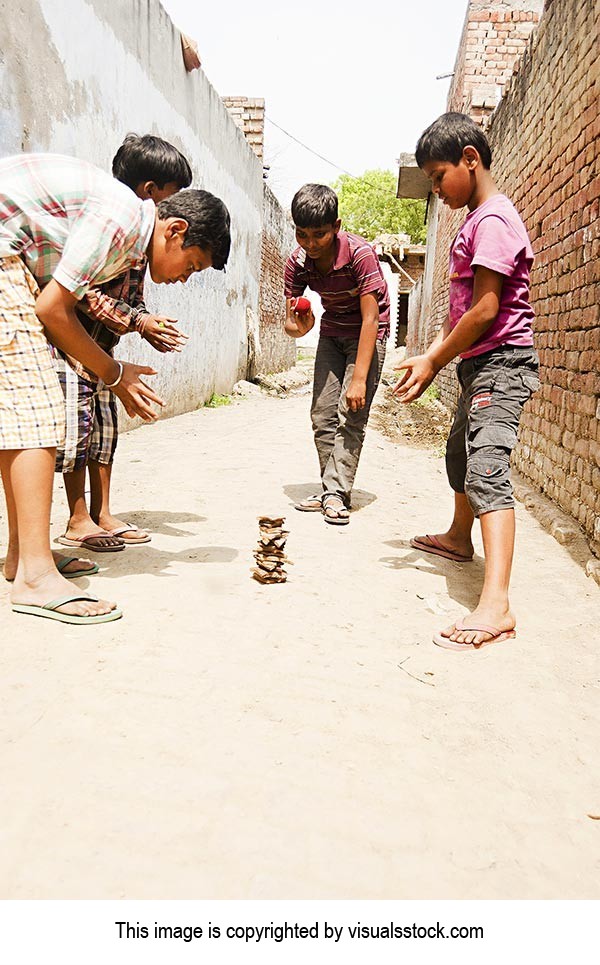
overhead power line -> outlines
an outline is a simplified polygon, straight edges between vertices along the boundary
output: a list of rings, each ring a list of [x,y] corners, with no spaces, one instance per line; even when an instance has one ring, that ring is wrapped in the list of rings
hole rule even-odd
[[[333,162],[306,144],[274,121],[265,114],[267,121],[283,133],[310,153],[314,155],[336,169],[347,175],[354,180],[361,181],[383,194],[389,199],[391,196],[394,200],[398,200],[395,195],[391,194],[380,186],[373,183],[353,174],[346,169]]]
[[[357,180],[359,179],[350,172],[336,163],[331,161],[327,158],[307,145],[271,119],[270,117],[266,116],[267,121],[299,145],[331,166]]]

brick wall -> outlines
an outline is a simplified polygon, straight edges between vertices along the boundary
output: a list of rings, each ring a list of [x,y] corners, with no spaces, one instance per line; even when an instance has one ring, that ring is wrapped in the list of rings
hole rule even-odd
[[[241,129],[250,145],[262,163],[264,155],[264,133],[265,101],[261,98],[250,98],[242,96],[229,96],[221,98],[237,126]]]
[[[495,77],[504,76],[503,98],[490,120],[488,131],[494,155],[492,171],[500,189],[509,195],[524,219],[536,254],[531,281],[532,302],[536,315],[536,345],[540,353],[542,388],[526,408],[514,463],[521,473],[580,523],[596,554],[600,555],[600,337],[598,306],[600,292],[598,219],[600,187],[597,157],[600,93],[596,51],[600,14],[596,0],[546,0],[543,17],[524,50],[525,34],[534,25],[541,4],[524,3],[470,3],[448,102],[448,110],[468,110],[484,121],[488,106],[478,106],[474,91],[483,89],[489,66]],[[447,314],[447,261],[449,244],[464,215],[450,212],[435,201],[429,214],[428,256],[419,305],[410,307],[409,351],[421,350],[436,332]],[[456,396],[456,381],[450,366],[438,377],[444,401],[451,404]],[[517,70],[509,79],[496,43],[489,43],[494,29],[512,58]],[[517,47],[513,40],[513,26],[517,34]]]
[[[259,300],[259,319],[252,318],[248,319],[248,376],[253,378],[258,375],[279,372],[296,365],[296,343],[284,332],[285,304],[283,293],[283,278],[285,261],[294,245],[293,227],[289,219],[271,190],[263,183],[263,225],[261,239],[261,274]],[[259,159],[263,160],[265,104],[264,99],[233,96],[223,98],[224,103],[234,121]]]
[[[295,245],[293,227],[270,188],[264,183],[263,227],[261,253],[261,276],[259,306],[260,317],[259,324],[260,351],[251,372],[252,376],[282,371],[295,365],[296,357],[296,341],[284,333],[285,311],[284,286],[284,269],[285,261]]]
[[[527,45],[542,8],[543,0],[469,0],[447,102],[446,110],[468,113],[482,124],[497,104],[505,85]],[[422,351],[429,345],[448,315],[448,253],[451,242],[464,218],[464,212],[452,212],[431,195],[428,214],[427,261],[423,286],[413,297],[421,299],[421,307],[412,305],[408,312],[414,323],[408,327],[407,346],[410,353]],[[440,374],[437,379],[443,401],[448,405],[454,405],[459,394],[454,364],[450,364]],[[435,118],[424,119],[424,127]]]
[[[531,296],[536,315],[535,340],[540,355],[542,388],[526,408],[515,463],[520,472],[580,523],[596,555],[600,555],[600,239],[598,227],[600,180],[598,157],[600,84],[597,43],[600,26],[600,8],[595,0],[549,0],[532,46],[522,60],[490,125],[489,136],[495,155],[494,172],[499,188],[511,197],[526,223],[536,255],[531,278]]]

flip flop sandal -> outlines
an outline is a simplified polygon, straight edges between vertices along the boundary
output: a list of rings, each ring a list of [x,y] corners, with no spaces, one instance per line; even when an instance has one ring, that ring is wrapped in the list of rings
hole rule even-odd
[[[478,623],[471,623],[467,625],[462,621],[455,623],[455,629],[459,631],[472,632],[478,631],[490,634],[490,638],[485,640],[478,644],[470,643],[462,643],[455,641],[443,636],[439,633],[434,634],[433,639],[434,644],[442,648],[455,651],[478,650],[488,645],[497,643],[516,638],[516,630],[502,631],[497,628]]]
[[[414,548],[430,554],[439,556],[460,563],[473,561],[473,556],[465,556],[444,546],[435,536],[427,535],[423,538],[429,541],[428,543],[423,542],[421,538],[417,537],[410,539],[410,545]]]
[[[70,563],[79,562],[81,561],[76,557],[68,556],[57,561],[56,566],[60,573],[67,579],[71,579],[83,576],[87,576],[95,574],[99,572],[99,567],[97,563],[93,563],[90,568],[76,569],[66,572],[65,571],[66,568]]]
[[[111,622],[121,618],[123,614],[118,608],[107,613],[93,616],[81,616],[60,612],[58,608],[72,602],[83,601],[99,602],[96,598],[80,594],[74,594],[58,598],[43,606],[19,604],[12,604],[13,612],[29,615],[33,615],[69,624],[94,624]]]
[[[92,575],[99,572],[99,566],[95,563],[90,567],[86,569],[76,569],[72,571],[66,572],[65,571],[66,566],[73,562],[79,562],[79,558],[70,556],[56,561],[56,566],[59,572],[67,579],[73,579],[81,576]],[[11,583],[15,580],[5,578],[7,582]]]
[[[124,534],[131,532],[141,532],[135,524],[125,523],[123,526],[112,531],[110,531],[110,535],[116,537],[121,537],[126,545],[144,544],[151,541],[151,536],[147,535],[142,538],[125,538]]]
[[[323,514],[325,522],[331,525],[347,525],[350,521],[350,513],[339,497],[325,497],[323,501]],[[341,503],[339,507],[328,505],[328,499],[335,499],[335,501]]]
[[[97,553],[122,551],[125,547],[125,541],[119,539],[109,532],[104,533],[87,535],[79,538],[69,538],[65,536],[61,536],[56,539],[57,544],[69,547],[81,548],[83,546],[87,549]],[[99,541],[108,539],[117,540],[108,546],[102,545]]]
[[[322,503],[322,496],[316,494],[293,505],[295,509],[301,512],[322,512],[323,508]]]

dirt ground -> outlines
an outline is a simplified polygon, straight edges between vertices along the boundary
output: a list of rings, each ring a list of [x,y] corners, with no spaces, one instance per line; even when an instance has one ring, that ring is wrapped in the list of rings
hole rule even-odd
[[[431,634],[475,603],[482,577],[481,543],[475,563],[463,566],[411,550],[409,537],[444,526],[450,509],[442,460],[431,450],[392,441],[373,427],[368,432],[350,527],[328,527],[319,515],[296,513],[291,502],[316,491],[317,473],[309,422],[309,395],[283,399],[259,395],[229,406],[201,410],[123,435],[117,454],[114,509],[154,533],[151,544],[97,557],[101,574],[74,582],[119,602],[126,617],[106,626],[73,628],[10,613],[7,586],[0,588],[2,619],[0,757],[0,895],[12,898],[599,898],[600,887],[600,775],[597,763],[600,726],[599,591],[566,552],[519,504],[517,549],[512,596],[518,619],[518,640],[474,653],[456,654],[433,647]],[[261,586],[250,579],[258,514],[287,515],[291,579],[283,586]],[[65,526],[64,494],[57,487],[52,522],[53,537]]]

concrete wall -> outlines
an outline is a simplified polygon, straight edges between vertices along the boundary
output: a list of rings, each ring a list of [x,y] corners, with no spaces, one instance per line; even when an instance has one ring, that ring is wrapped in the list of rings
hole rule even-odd
[[[176,317],[191,338],[182,355],[160,356],[136,335],[123,338],[118,356],[159,368],[153,384],[168,401],[167,416],[199,406],[214,392],[227,392],[238,378],[246,376],[248,353],[248,329],[258,315],[263,204],[263,168],[202,71],[186,72],[182,61],[179,32],[157,0],[22,0],[17,4],[0,0],[0,151],[3,155],[25,151],[51,151],[79,156],[108,170],[117,145],[128,131],[157,133],[181,148],[192,164],[195,186],[206,188],[224,200],[232,215],[232,250],[226,273],[207,270],[183,286],[147,286],[147,302],[150,309]]]
[[[595,553],[600,556],[600,333],[598,306],[600,299],[600,242],[598,228],[600,185],[598,154],[600,83],[596,50],[600,24],[600,9],[594,0],[546,0],[541,22],[524,50],[521,42],[510,45],[510,30],[502,44],[519,55],[513,77],[505,82],[503,98],[489,121],[488,132],[494,155],[493,172],[499,187],[512,198],[528,229],[536,255],[531,278],[531,299],[536,314],[535,341],[540,353],[542,388],[526,407],[515,462],[521,473],[580,523]],[[420,306],[411,306],[412,327],[409,333],[411,352],[420,350],[439,328],[447,312],[447,264],[449,244],[462,218],[435,202],[430,216],[427,246],[428,256]],[[491,74],[485,28],[470,29],[475,13],[496,24],[536,23],[540,2],[503,3],[470,4],[457,61],[458,70],[449,96],[448,110],[461,109],[473,101],[460,68],[468,50],[478,52],[480,75]],[[450,405],[456,396],[456,382],[450,367],[438,376],[443,400]],[[513,20],[515,14],[525,14],[530,6],[530,21]]]

